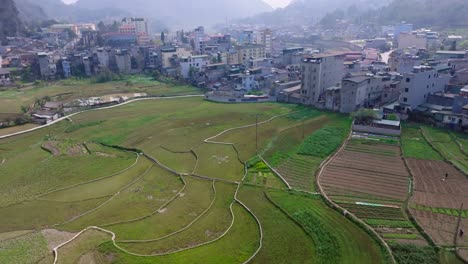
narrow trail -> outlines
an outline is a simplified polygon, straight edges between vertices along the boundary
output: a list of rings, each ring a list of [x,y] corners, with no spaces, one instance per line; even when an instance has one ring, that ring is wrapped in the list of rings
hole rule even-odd
[[[238,199],[239,190],[248,175],[247,164],[241,160],[239,152],[234,143],[224,142],[219,142],[212,140],[230,131],[247,128],[268,123],[277,118],[303,111],[298,111],[274,116],[267,120],[261,122],[227,129],[213,136],[203,140],[203,143],[226,145],[232,146],[236,152],[238,160],[244,165],[244,174],[242,180],[239,182],[234,182],[221,179],[216,179],[194,174],[186,174],[180,173],[164,165],[155,158],[143,153],[143,155],[162,168],[179,176],[184,183],[184,187],[169,201],[158,209],[155,213],[165,207],[181,194],[180,193],[186,188],[186,185],[183,176],[201,177],[207,180],[212,180],[213,184],[217,181],[223,181],[236,184],[237,186],[233,201],[230,206],[230,210],[232,218],[231,224],[223,234],[217,238],[207,242],[189,247],[166,253],[149,255],[138,254],[130,252],[126,250],[117,244],[116,234],[113,232],[100,227],[94,226],[89,227],[81,231],[69,240],[59,245],[53,249],[54,257],[54,264],[56,264],[59,258],[58,250],[62,247],[72,242],[80,236],[80,235],[88,230],[93,229],[101,231],[111,235],[113,245],[118,249],[130,255],[142,257],[151,257],[169,255],[178,253],[210,244],[219,240],[226,236],[232,228],[235,222],[235,215],[233,211],[234,204],[237,203],[243,207],[254,219],[259,229],[259,244],[256,250],[243,264],[248,263],[253,260],[263,247],[263,238],[264,234],[262,225],[258,217],[253,213],[254,212]],[[160,240],[184,231],[199,220],[202,217],[200,216],[187,226],[182,229],[162,238],[156,240]],[[144,217],[127,221],[103,225],[103,227],[124,223],[135,222],[151,216],[149,215]],[[289,187],[289,183],[282,178],[282,179]],[[119,241],[131,243],[135,241]],[[197,165],[198,163],[198,156],[197,158]],[[121,105],[116,105],[116,107]]]
[[[385,248],[390,257],[393,264],[396,264],[396,261],[393,255],[390,247],[384,239],[371,227],[365,222],[352,213],[347,210],[336,203],[329,197],[324,190],[323,186],[321,184],[321,179],[323,175],[324,171],[330,163],[332,163],[341,152],[344,151],[348,142],[351,138],[353,133],[351,128],[351,131],[347,138],[341,146],[336,153],[327,160],[326,160],[320,165],[320,169],[317,175],[317,180],[316,178],[318,188],[320,193],[329,204],[333,207],[337,209],[342,212],[346,212],[349,217],[355,221],[360,223],[373,233],[374,235]]]
[[[180,96],[160,97],[140,98],[129,100],[123,103],[115,105],[100,108],[84,110],[62,117],[47,124],[29,129],[9,134],[1,136],[0,135],[0,139],[2,139],[12,137],[18,135],[24,134],[45,128],[51,126],[64,120],[68,120],[72,117],[79,114],[92,111],[97,111],[115,108],[118,107],[135,102],[141,101],[152,100],[159,100],[170,99],[185,98],[204,97],[204,95],[182,95]]]

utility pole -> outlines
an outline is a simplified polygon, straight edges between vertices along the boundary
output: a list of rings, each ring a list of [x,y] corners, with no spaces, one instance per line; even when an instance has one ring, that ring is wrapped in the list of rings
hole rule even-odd
[[[256,114],[256,153],[258,156],[258,120],[259,114]]]
[[[302,138],[304,141],[305,137],[305,127],[304,120],[302,120]]]

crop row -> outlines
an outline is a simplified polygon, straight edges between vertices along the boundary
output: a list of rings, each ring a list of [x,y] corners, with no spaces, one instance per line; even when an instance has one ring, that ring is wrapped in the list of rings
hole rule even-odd
[[[458,216],[460,215],[460,210],[456,209],[446,208],[440,208],[430,207],[422,205],[416,204],[411,204],[410,207],[417,210],[431,212],[441,214],[442,214],[459,217]],[[468,218],[468,210],[461,210],[461,216],[464,218]]]

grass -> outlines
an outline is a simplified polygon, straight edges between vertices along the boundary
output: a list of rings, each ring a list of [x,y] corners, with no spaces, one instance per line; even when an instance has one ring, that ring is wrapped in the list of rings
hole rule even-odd
[[[244,175],[244,162],[256,155],[255,126],[232,130],[220,135],[222,131],[235,127],[255,124],[256,114],[261,113],[260,120],[267,120],[276,115],[289,114],[259,126],[259,149],[267,160],[276,153],[284,153],[286,158],[279,160],[277,165],[290,176],[291,182],[308,190],[312,190],[315,171],[324,158],[296,154],[304,138],[323,127],[343,127],[344,131],[348,130],[349,120],[341,116],[309,109],[292,114],[299,107],[275,103],[234,105],[212,103],[199,98],[183,98],[136,102],[110,109],[82,113],[73,117],[73,123],[65,121],[31,133],[0,140],[0,232],[49,228],[77,232],[89,226],[100,226],[116,233],[117,240],[132,239],[154,239],[181,231],[160,241],[144,243],[119,243],[130,250],[143,253],[167,252],[208,241],[225,232],[232,218],[228,206],[233,200],[235,184],[218,181],[214,184],[218,191],[215,196],[212,187],[213,181],[175,175],[153,164],[147,173],[142,175],[151,164],[143,158],[135,167],[121,174],[114,175],[135,162],[135,153],[124,152],[123,148],[137,149],[160,160],[165,165],[184,173],[196,172],[205,176],[238,182]],[[265,231],[264,247],[255,259],[254,263],[294,263],[315,262],[318,243],[337,243],[340,252],[336,254],[345,263],[383,263],[382,252],[370,236],[324,205],[321,200],[283,192],[269,191],[270,196],[296,219],[290,218],[266,198],[263,191],[270,187],[284,188],[281,182],[258,159],[250,168],[250,183],[261,183],[259,187],[242,186],[239,196],[259,218]],[[162,257],[142,258],[131,256],[120,251],[109,242],[85,236],[65,249],[72,262],[95,263],[185,263],[189,260],[195,263],[243,263],[256,251],[259,245],[259,228],[253,216],[236,202],[233,207],[235,218],[234,225],[225,236],[211,244]],[[60,142],[61,156],[54,156],[40,148],[47,141]],[[90,152],[86,155],[68,156],[65,151],[75,145],[86,145]],[[219,136],[211,140],[235,143],[238,154],[232,145],[210,144],[202,142],[215,135]],[[81,184],[68,189],[51,193],[37,200],[35,196],[76,184]],[[321,231],[321,240],[314,245],[314,233]],[[122,149],[102,146],[99,142],[118,146]],[[183,187],[182,178],[187,182],[186,188],[178,195]],[[41,263],[51,261],[49,254]],[[321,259],[329,251],[323,249]],[[316,224],[323,228],[313,231]],[[303,229],[309,223],[308,233]],[[75,217],[89,211],[79,219]],[[65,85],[82,85],[72,82]],[[74,219],[66,224],[56,225]]]
[[[421,128],[426,138],[446,159],[452,163],[466,174],[468,173],[468,157],[461,149],[459,145],[455,142],[453,138],[448,131],[441,129],[433,128],[425,126]]]
[[[428,246],[419,246],[412,244],[407,244],[389,243],[397,263],[402,264],[412,264],[416,263],[435,264],[439,264],[439,258],[436,251],[432,247]]]
[[[279,191],[272,191],[268,193],[272,199],[297,221],[301,224],[305,230],[314,240],[316,244],[321,246],[316,247],[316,252],[317,256],[322,257],[316,262],[321,263],[384,263],[383,253],[377,243],[362,230],[341,216],[336,212],[324,205],[321,199],[304,195],[293,194]],[[349,240],[350,236],[354,238],[352,241]]]
[[[11,240],[0,241],[0,263],[36,263],[42,259],[42,258],[46,257],[48,253],[47,242],[40,232],[34,232],[17,238],[9,239]]]
[[[127,250],[140,254],[168,253],[182,248],[186,248],[213,240],[220,237],[228,228],[231,224],[232,218],[229,207],[233,201],[234,193],[236,189],[236,185],[221,182],[217,182],[215,186],[217,194],[215,202],[208,212],[205,214],[189,228],[179,233],[158,241],[141,243],[119,243],[119,245]]]
[[[265,186],[275,188],[286,188],[285,183],[273,172],[270,169],[261,159],[257,157],[252,159],[247,163],[248,171],[247,178],[246,176],[245,182],[253,184],[260,186]]]
[[[414,227],[412,223],[409,221],[396,220],[376,219],[365,219],[365,222],[371,226],[376,227],[380,227],[385,226],[383,227],[400,228],[412,228]]]
[[[389,234],[386,233],[382,234],[383,238],[388,239],[404,239],[408,240],[419,239],[419,235],[417,234],[403,234],[387,233]]]
[[[69,102],[76,99],[91,97],[96,97],[113,94],[132,93],[145,93],[149,95],[159,96],[163,95],[167,96],[172,95],[201,94],[200,90],[194,87],[186,86],[176,86],[155,81],[148,78],[140,77],[127,77],[123,80],[99,84],[93,82],[89,79],[76,80],[77,79],[54,82],[44,86],[35,86],[18,89],[12,89],[4,91],[0,91],[0,113],[21,113],[21,106],[27,106],[32,104],[36,98],[42,98],[46,96],[50,97],[55,101]],[[130,81],[132,85],[127,85],[127,81]]]
[[[244,166],[238,159],[235,149],[230,145],[209,144],[205,143],[194,150],[198,157],[198,164],[195,173],[199,175],[207,176],[211,178],[216,178],[234,181],[238,181],[242,179],[244,175]]]
[[[158,257],[148,257],[150,258],[132,256],[124,253],[115,248],[112,244],[108,242],[101,245],[98,248],[101,257],[102,263],[124,264],[147,264],[168,263],[172,264],[183,263],[187,263],[188,259],[190,263],[199,264],[236,263],[243,263],[255,252],[258,247],[259,241],[259,233],[258,228],[252,216],[236,203],[233,208],[236,220],[232,228],[225,237],[211,244],[186,251],[170,255]]]
[[[70,133],[78,130],[85,127],[97,126],[106,121],[102,120],[99,120],[97,121],[87,122],[79,124],[75,123],[73,123],[65,129],[64,133]]]
[[[403,154],[405,158],[413,158],[431,160],[443,160],[443,157],[436,151],[432,148],[423,136],[419,127],[418,126],[404,125],[403,128],[403,132],[401,137]]]
[[[421,205],[415,204],[410,204],[410,207],[417,210],[431,212],[439,214],[443,214],[447,215],[454,216],[458,217],[460,215],[460,211],[459,209],[445,208],[438,208]],[[464,218],[468,218],[468,210],[462,210],[461,212],[461,216]]]
[[[90,229],[81,234],[78,238],[58,250],[58,257],[59,263],[64,264],[71,263],[90,263],[89,260],[93,258],[93,251],[95,247],[102,243],[111,239],[111,235],[98,230]]]
[[[128,240],[151,239],[167,235],[183,228],[191,222],[200,214],[208,208],[214,196],[212,189],[212,181],[200,180],[186,177],[187,187],[183,193],[161,211],[144,219],[137,221],[108,226],[106,228],[114,232],[119,240]],[[164,225],[159,224],[164,222]],[[158,208],[154,208],[156,211]]]
[[[262,249],[252,263],[314,263],[315,254],[314,250],[315,246],[311,237],[304,232],[299,226],[292,221],[281,211],[268,201],[261,188],[243,185],[240,190],[239,196],[242,202],[246,204],[254,212],[261,222],[264,233],[264,239]]]
[[[76,216],[86,212],[98,206],[106,200],[108,200],[104,198],[90,200],[77,202],[70,202],[38,201],[31,201],[12,206],[4,207],[0,208],[0,216],[0,232],[5,232],[28,229],[39,229],[51,227],[53,225],[62,223],[71,219]]]
[[[128,170],[122,173],[106,179],[88,183],[68,189],[56,192],[40,197],[41,200],[51,201],[68,202],[78,201],[98,198],[112,196],[127,185],[142,176],[153,164],[146,159],[147,158],[141,157],[136,165]]]
[[[324,158],[328,156],[334,152],[341,144],[345,138],[347,134],[347,128],[349,124],[349,120],[342,118],[338,124],[331,126],[327,126],[317,131],[305,140],[299,148],[298,154],[302,155],[306,155]]]
[[[123,191],[111,201],[99,209],[79,219],[58,228],[69,231],[79,231],[89,226],[95,225],[99,226],[121,221],[126,221],[145,216],[150,214],[156,210],[173,197],[183,186],[179,178],[153,165],[150,171],[139,181],[135,183]]]

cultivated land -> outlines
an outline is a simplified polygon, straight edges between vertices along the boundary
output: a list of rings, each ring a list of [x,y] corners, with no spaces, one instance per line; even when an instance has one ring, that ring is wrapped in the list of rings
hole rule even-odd
[[[468,178],[461,171],[465,170],[466,156],[464,149],[465,138],[463,135],[451,133],[447,131],[416,125],[408,125],[403,128],[402,142],[405,161],[413,177],[413,194],[409,201],[409,209],[412,215],[418,223],[436,244],[440,246],[451,247],[455,246],[454,242],[456,237],[456,247],[467,247],[467,238],[457,236],[459,229],[468,226],[467,218],[468,212],[462,205],[468,203]],[[462,263],[452,253],[442,251],[440,261],[442,263]],[[460,249],[458,254],[468,260],[467,256],[463,256],[464,249]]]
[[[438,257],[436,253],[427,243],[417,230],[406,213],[405,209],[410,187],[410,175],[401,156],[398,138],[373,136],[354,133],[336,156],[324,169],[320,177],[320,184],[325,192],[336,204],[350,212],[363,221],[377,232],[389,245],[398,263],[413,263],[417,261],[427,263],[438,263]]]
[[[49,127],[26,134],[0,140],[0,236],[15,242],[8,245],[9,250],[0,252],[0,263],[7,263],[12,257],[22,256],[20,263],[51,263],[55,259],[49,250],[55,250],[58,263],[242,263],[249,261],[256,263],[332,263],[327,261],[332,258],[334,263],[385,263],[383,251],[369,235],[325,205],[319,197],[288,193],[287,184],[309,191],[313,190],[314,175],[320,163],[337,149],[348,132],[349,119],[336,115],[277,103],[232,105],[210,103],[200,98],[179,98],[141,101],[109,109],[83,113]],[[255,121],[259,113],[258,151],[273,167],[285,172],[286,183],[256,154]],[[294,170],[294,159],[316,161],[298,173],[287,173]],[[330,138],[331,144],[324,144],[323,137]]]
[[[28,106],[34,103],[35,99],[41,99],[47,96],[54,101],[69,102],[76,99],[82,99],[92,97],[96,97],[115,94],[122,94],[145,93],[149,95],[160,96],[194,94],[200,94],[199,90],[193,87],[187,86],[177,86],[155,81],[151,77],[135,76],[125,76],[122,81],[116,81],[104,83],[95,83],[89,79],[81,79],[83,80],[73,79],[65,80],[48,84],[44,84],[17,89],[11,89],[0,92],[0,113],[10,113],[8,114],[0,114],[0,119],[13,116],[16,114],[21,114],[21,106]]]

